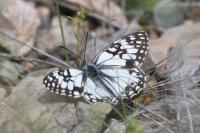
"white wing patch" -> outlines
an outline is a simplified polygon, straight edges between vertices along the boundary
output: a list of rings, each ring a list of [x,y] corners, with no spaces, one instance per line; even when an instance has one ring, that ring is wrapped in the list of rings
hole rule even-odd
[[[104,84],[110,88],[117,97],[127,98],[131,98],[135,96],[135,95],[139,95],[140,91],[144,88],[145,82],[145,75],[143,71],[136,68],[135,68],[131,70],[127,69],[103,69],[101,70],[103,73],[108,75],[108,77],[106,76],[104,76],[103,80],[102,80]],[[111,79],[113,80],[110,80]]]
[[[43,82],[47,88],[51,90],[51,92],[55,92],[54,93],[66,96],[77,98],[81,97],[83,95],[83,91],[84,89],[82,85],[83,73],[82,71],[74,69],[68,69],[64,70],[57,70],[50,73],[43,79]]]
[[[97,80],[92,79],[88,78],[87,79],[85,83],[84,90],[84,96],[85,100],[89,102],[90,103],[94,103],[106,101],[113,103],[117,103],[118,102],[114,95],[107,90],[106,86]]]

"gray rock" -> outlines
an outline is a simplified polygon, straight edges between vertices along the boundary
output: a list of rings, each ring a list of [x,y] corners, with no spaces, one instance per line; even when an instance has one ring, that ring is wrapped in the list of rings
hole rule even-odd
[[[19,81],[19,77],[20,79],[21,74],[25,72],[25,68],[15,63],[14,63],[7,61],[1,61],[0,66],[0,80],[1,78],[0,82],[2,82],[8,85],[16,85]]]
[[[50,8],[46,5],[39,5],[41,6],[37,6],[37,10],[39,15],[40,21],[41,25],[40,23],[40,28],[49,28],[50,26],[50,21],[51,23],[50,18],[51,20],[50,16],[51,18],[51,12]]]
[[[52,21],[51,28],[49,30],[45,29],[41,29],[38,33],[36,40],[37,47],[42,50],[50,50],[56,47],[63,45],[63,43],[60,28],[59,19],[58,17],[54,17]],[[75,52],[75,47],[77,43],[77,41],[74,34],[74,30],[73,25],[67,18],[63,17],[61,17],[63,27],[64,31],[64,35],[67,47],[69,49]]]
[[[123,12],[123,10],[115,3],[116,2],[103,0],[99,1],[84,1],[84,2],[80,0],[75,0],[77,1],[71,0],[65,0],[63,3],[63,4],[65,7],[75,11],[79,10],[79,7],[82,7],[88,11],[88,16],[89,16],[101,21],[103,23],[107,23],[111,25],[120,29],[121,28],[125,28],[123,27],[127,26],[127,19]],[[70,6],[70,4],[72,5],[74,6]],[[90,12],[91,11],[93,12]]]
[[[156,39],[150,39],[149,44],[149,54],[152,60],[156,63],[157,63],[162,60],[168,56],[169,49],[173,46],[173,43],[167,39],[163,37]]]
[[[184,15],[183,11],[179,5],[176,3],[179,1],[175,0],[164,0],[159,2],[158,2],[155,7],[154,10],[154,18],[157,24],[162,27],[167,28],[169,28],[182,23],[184,22]]]
[[[0,88],[0,101],[3,101],[4,99],[7,95],[6,89],[1,87]]]
[[[110,126],[109,124],[110,128],[109,126],[104,132],[105,133],[125,133],[126,131],[126,125],[121,122],[118,121],[114,119],[111,119]]]
[[[34,45],[34,39],[36,35],[36,31],[38,27],[40,22],[39,19],[38,14],[33,4],[33,3],[20,0],[1,0],[0,3],[0,22],[1,32],[4,32],[17,39],[24,42],[29,45],[32,46]],[[0,36],[0,45],[4,47],[12,53],[18,55],[23,55],[27,53],[31,50],[30,47],[23,46],[22,44],[17,44],[12,40],[11,40],[4,36]]]
[[[0,125],[0,131],[9,132],[7,133],[16,132],[14,133],[23,132],[39,132],[62,133],[71,132],[73,133],[83,131],[86,133],[90,133],[93,132],[97,133],[101,131],[103,125],[103,121],[106,114],[112,109],[109,105],[104,103],[95,105],[90,105],[85,103],[79,102],[77,106],[64,97],[48,92],[42,83],[42,79],[47,72],[46,70],[35,72],[31,77],[31,74],[26,77],[14,88],[12,93],[0,104],[0,118],[1,116]]]
[[[119,31],[113,35],[111,35],[113,36],[108,39],[109,42],[113,42],[118,39],[122,37],[131,33],[133,33],[139,30],[140,29],[138,24],[136,20],[134,18],[130,23],[130,24],[123,28]]]

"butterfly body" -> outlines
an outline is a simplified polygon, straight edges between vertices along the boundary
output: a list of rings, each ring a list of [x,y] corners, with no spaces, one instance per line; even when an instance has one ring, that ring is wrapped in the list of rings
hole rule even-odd
[[[83,67],[83,71],[85,76],[93,78],[98,75],[98,70],[96,66],[97,65],[91,64],[85,64]]]
[[[113,104],[117,104],[121,98],[132,98],[140,94],[141,90],[145,87],[145,75],[141,67],[147,54],[148,48],[148,35],[144,32],[136,32],[123,37],[120,39],[112,43],[105,48],[94,58],[93,63],[89,64],[85,64],[81,70],[75,69],[70,69],[66,68],[65,70],[61,69],[50,73],[44,78],[43,82],[47,88],[56,93],[62,95],[75,98],[84,97],[85,100],[90,103],[95,103],[105,101],[111,102]]]

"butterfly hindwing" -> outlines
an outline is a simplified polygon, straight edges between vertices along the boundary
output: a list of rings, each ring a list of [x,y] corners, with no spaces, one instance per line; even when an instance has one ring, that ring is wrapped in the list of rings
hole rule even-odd
[[[129,69],[106,69],[100,70],[104,73],[108,75],[109,76],[104,76],[104,78],[102,78],[103,83],[107,85],[106,86],[110,88],[110,90],[113,90],[113,92],[117,97],[126,98],[131,98],[135,96],[140,94],[140,91],[144,88],[145,82],[145,77],[146,79],[144,72],[136,67],[137,68]]]
[[[141,91],[145,84],[145,76],[144,72],[137,68],[137,67],[130,70],[131,69],[102,69],[101,71],[103,75],[99,75],[100,78],[97,80],[88,78],[86,82],[85,81],[84,92],[84,99],[90,103],[95,103],[105,101],[110,102],[114,104],[116,104],[119,102],[120,98],[124,99],[125,98],[132,98],[140,94]]]
[[[107,87],[108,86],[106,86],[98,80],[87,78],[86,83],[85,81],[84,92],[84,99],[90,103],[96,103],[100,102],[105,101],[113,103],[117,103],[117,100],[115,96],[111,93],[109,91]]]
[[[77,98],[81,97],[83,94],[84,87],[83,86],[83,71],[82,71],[75,69],[69,69],[61,70],[61,69],[49,73],[43,80],[43,82],[47,88],[51,90],[53,92],[58,94],[67,96]]]
[[[123,37],[112,43],[98,54],[94,60],[94,64],[98,65],[97,66],[101,65],[103,67],[114,67],[133,68],[135,64],[135,66],[139,67],[142,65],[147,53],[148,49],[148,37],[146,33],[144,32],[137,32],[130,34]]]

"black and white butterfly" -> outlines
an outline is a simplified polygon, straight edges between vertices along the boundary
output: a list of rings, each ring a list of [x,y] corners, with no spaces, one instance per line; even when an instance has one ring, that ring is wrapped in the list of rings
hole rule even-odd
[[[47,75],[43,80],[44,85],[53,92],[70,97],[77,98],[84,97],[85,100],[90,103],[95,103],[105,101],[111,102],[113,104],[117,104],[120,98],[132,98],[140,94],[141,90],[145,87],[145,75],[141,68],[148,51],[148,35],[144,32],[137,32],[125,36],[112,43],[105,48],[99,53],[95,57],[92,64],[85,64],[81,70],[77,69],[60,69],[52,72]]]

